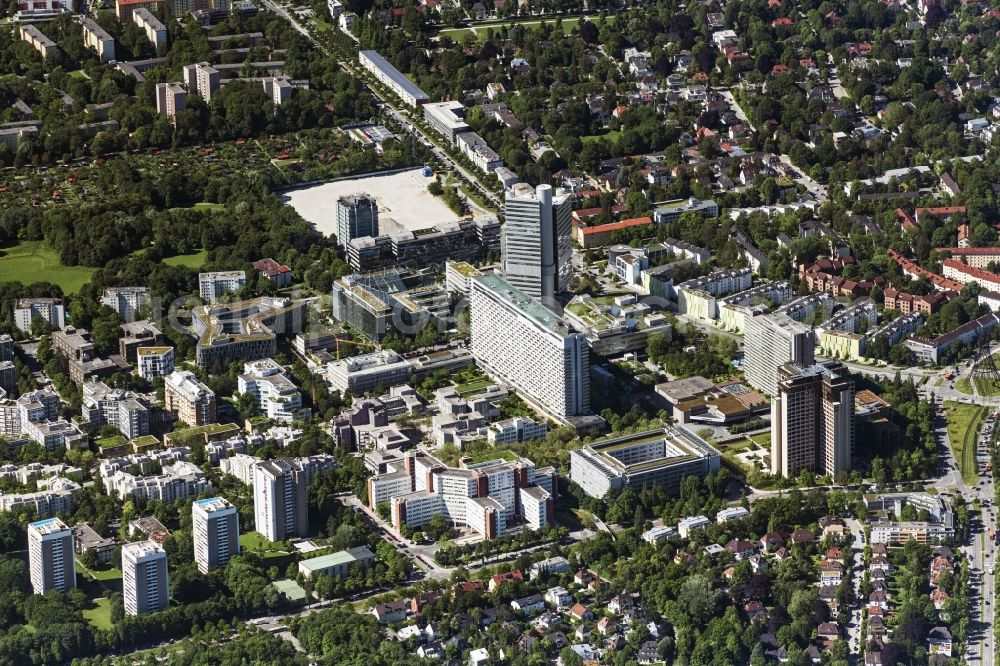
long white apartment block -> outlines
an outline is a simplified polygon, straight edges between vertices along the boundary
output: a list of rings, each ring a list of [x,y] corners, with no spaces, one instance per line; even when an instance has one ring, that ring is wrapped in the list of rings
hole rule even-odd
[[[168,33],[165,25],[150,12],[148,8],[140,7],[134,10],[132,14],[132,19],[145,33],[147,38],[155,49],[159,50],[163,46],[167,46]]]
[[[89,48],[98,54],[102,62],[109,62],[116,59],[115,46],[114,38],[95,21],[87,17],[80,17],[78,20],[83,30],[84,44]]]
[[[472,350],[477,362],[492,376],[513,387],[528,401],[558,420],[589,413],[590,404],[589,349],[585,335],[573,332],[564,320],[498,276],[482,275],[472,279],[471,314]]]
[[[406,103],[414,108],[430,101],[428,95],[424,92],[376,51],[372,50],[362,50],[359,54],[359,63]]]

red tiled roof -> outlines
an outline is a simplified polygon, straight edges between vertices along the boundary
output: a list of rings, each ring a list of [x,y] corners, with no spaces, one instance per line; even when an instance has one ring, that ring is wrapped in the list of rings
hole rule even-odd
[[[938,251],[951,253],[954,256],[971,256],[994,255],[1000,255],[1000,247],[966,247],[964,248],[936,248]]]
[[[652,218],[646,217],[632,218],[618,222],[595,226],[583,228],[581,233],[588,235],[597,233],[612,232],[628,228],[642,226],[652,224]]]
[[[969,276],[974,279],[989,282],[1000,285],[1000,275],[987,271],[972,267],[964,263],[954,259],[945,259],[942,263],[942,265]]]

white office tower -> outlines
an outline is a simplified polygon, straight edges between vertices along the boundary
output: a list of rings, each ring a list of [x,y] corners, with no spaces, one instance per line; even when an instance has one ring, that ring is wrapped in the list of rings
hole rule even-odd
[[[803,468],[830,477],[842,471],[849,471],[855,442],[855,384],[847,368],[834,360],[808,366],[785,364],[778,369],[778,389],[772,405],[772,430],[771,473],[794,478]]]
[[[269,540],[275,542],[298,536],[303,538],[308,533],[308,517],[306,499],[306,493],[309,481],[309,472],[296,462],[285,459],[275,459],[259,463],[255,466],[253,479],[254,493],[255,530]]]
[[[194,501],[192,505],[192,515],[194,542],[194,557],[200,571],[206,574],[210,568],[226,565],[232,556],[238,555],[240,551],[239,540],[239,517],[236,508],[222,497],[217,497]]]
[[[122,563],[124,606],[126,614],[135,615],[162,610],[169,605],[167,560],[165,551],[160,545],[152,541],[142,541],[125,544],[122,548]]]
[[[503,272],[508,282],[525,294],[552,308],[556,302],[556,295],[567,288],[572,275],[571,206],[570,196],[560,193],[554,196],[550,185],[540,185],[534,189],[524,183],[517,183],[506,195],[502,247]]]
[[[56,517],[28,524],[28,545],[31,583],[35,594],[43,594],[51,590],[67,591],[76,586],[73,537],[71,529],[61,520]]]
[[[481,275],[471,280],[471,334],[473,356],[488,374],[512,386],[526,399],[556,419],[588,414],[590,405],[589,366],[589,350],[585,335],[572,331],[564,320],[496,275]]]
[[[782,313],[770,315],[759,315],[746,318],[744,339],[745,351],[744,371],[747,382],[755,388],[773,397],[777,392],[777,372],[779,367],[787,363],[794,363],[805,366],[813,365],[814,359],[815,338],[811,329]]]

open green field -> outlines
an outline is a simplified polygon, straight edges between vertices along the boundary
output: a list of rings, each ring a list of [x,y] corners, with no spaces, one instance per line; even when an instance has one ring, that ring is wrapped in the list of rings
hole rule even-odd
[[[769,431],[765,433],[759,433],[755,435],[750,436],[751,440],[760,446],[766,448],[770,448],[771,442],[771,435]]]
[[[617,141],[621,134],[621,132],[617,130],[613,130],[598,134],[588,135],[580,137],[583,143],[592,142],[602,139],[606,139],[612,142]]]
[[[86,609],[82,611],[84,618],[97,629],[102,630],[109,630],[113,628],[111,617],[111,599],[101,597],[95,600],[95,607],[90,609]]]
[[[196,270],[201,268],[207,259],[208,254],[207,250],[201,250],[197,252],[175,256],[162,259],[162,263],[169,266],[185,266]]]
[[[456,41],[462,41],[467,34],[473,34],[480,40],[484,41],[489,38],[489,32],[505,26],[509,28],[519,25],[531,30],[539,28],[544,22],[554,27],[556,22],[555,18],[548,18],[543,20],[535,19],[500,21],[493,22],[486,24],[478,24],[473,27],[464,27],[441,30],[438,35],[446,35]],[[576,28],[580,21],[580,17],[562,18],[562,30],[567,34]]]
[[[989,412],[989,408],[975,405],[970,405],[953,402],[945,402],[948,437],[952,446],[954,455],[958,461],[963,480],[968,484],[972,485],[976,483],[978,476],[976,457],[976,442],[984,421]]]
[[[17,245],[0,249],[0,282],[9,281],[17,281],[28,283],[42,280],[58,284],[66,294],[77,293],[91,278],[96,269],[78,266],[69,267],[62,264],[56,251],[43,241],[25,241]]]

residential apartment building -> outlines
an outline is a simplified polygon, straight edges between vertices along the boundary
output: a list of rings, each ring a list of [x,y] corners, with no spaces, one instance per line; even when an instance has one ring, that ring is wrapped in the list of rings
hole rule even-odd
[[[225,566],[232,556],[238,555],[240,551],[239,536],[239,516],[235,507],[222,497],[197,500],[192,503],[192,525],[194,544],[194,557],[199,570],[203,574],[218,566]]]
[[[144,379],[152,379],[158,377],[165,377],[175,371],[174,347],[139,347],[136,351],[137,374]]]
[[[31,299],[19,299],[14,309],[13,315],[15,324],[19,330],[30,335],[32,322],[36,318],[42,318],[51,328],[60,329],[65,326],[65,312],[62,300],[57,298],[35,298]]]
[[[108,62],[116,59],[114,38],[92,19],[85,17],[79,17],[78,20],[82,28],[84,41],[84,45],[97,53],[102,62]]]
[[[34,594],[43,594],[51,590],[67,591],[76,586],[73,535],[71,530],[60,518],[50,518],[30,523],[27,528],[30,578]]]
[[[548,414],[560,420],[589,413],[590,401],[589,349],[585,335],[572,331],[564,320],[499,276],[485,275],[472,278],[471,331],[473,356],[488,374],[512,386],[526,399]]]
[[[275,459],[258,463],[254,467],[253,477],[255,524],[255,530],[271,541],[283,541],[289,538],[306,536],[308,532],[308,511],[306,501],[306,492],[311,479],[309,471],[298,462],[288,459]]]
[[[534,189],[522,182],[507,190],[504,211],[506,220],[502,235],[503,273],[507,282],[522,293],[551,307],[555,303],[556,295],[566,288],[572,276],[572,242],[571,238],[572,204],[570,196],[559,191],[554,194],[550,185],[540,185]]]
[[[1000,321],[1000,315],[991,312],[976,319],[968,322],[951,331],[933,339],[914,335],[905,341],[906,346],[915,354],[918,362],[925,364],[937,364],[941,359],[944,353],[954,345],[959,343],[968,344],[976,343],[986,336]]]
[[[212,485],[200,468],[189,462],[181,460],[163,465],[161,473],[154,474],[134,474],[130,469],[120,465],[102,466],[102,480],[108,494],[124,500],[129,498],[170,502],[181,500],[187,500],[212,491]]]
[[[954,259],[945,259],[942,263],[942,272],[945,278],[957,281],[963,284],[976,283],[981,289],[989,291],[1000,291],[1000,275],[968,265]]]
[[[138,318],[140,311],[150,306],[151,300],[149,289],[145,287],[110,287],[105,289],[100,303],[111,308],[126,322],[133,322]]]
[[[169,606],[168,572],[166,554],[162,546],[153,541],[139,541],[122,545],[122,578],[125,613],[133,616],[165,609]]]
[[[841,472],[850,471],[855,441],[855,383],[846,367],[835,361],[805,366],[791,363],[782,365],[778,370],[778,389],[772,404],[771,473],[794,479],[803,469],[832,477]]]
[[[136,362],[136,350],[141,347],[155,347],[161,332],[149,319],[124,323],[120,326],[119,351],[120,356],[130,362]]]
[[[487,440],[492,446],[545,438],[547,434],[548,427],[546,422],[537,422],[531,419],[520,417],[490,423],[487,429]]]
[[[883,291],[885,309],[899,310],[902,314],[918,313],[929,315],[937,311],[957,293],[950,291],[936,291],[926,295],[914,295],[892,288],[888,288]]]
[[[0,495],[0,511],[13,511],[23,509],[31,512],[40,519],[50,518],[60,514],[72,512],[74,508],[74,495],[83,488],[77,481],[58,476],[40,480],[37,484],[45,489],[30,493],[16,493]]]
[[[253,395],[261,415],[279,421],[308,420],[311,410],[302,408],[302,397],[297,387],[284,373],[283,367],[269,358],[244,364],[244,373],[238,377],[238,393]]]
[[[815,337],[811,329],[784,314],[779,313],[772,315],[758,315],[745,319],[745,358],[744,371],[748,383],[755,388],[769,395],[773,396],[777,394],[778,368],[788,363],[794,363],[805,366],[811,366],[814,362]]]
[[[123,389],[113,389],[99,381],[89,381],[82,384],[82,417],[91,427],[98,428],[105,425],[115,427],[128,439],[133,440],[149,434],[149,410],[133,395]]]
[[[333,283],[332,310],[335,319],[372,341],[378,341],[393,331],[408,333],[421,330],[426,326],[439,326],[442,320],[450,320],[450,294],[437,283],[427,284],[420,274],[412,274],[404,269],[398,268],[375,273],[347,275]]]
[[[373,508],[383,502],[390,502],[392,522],[398,529],[404,523],[415,529],[426,524],[435,516],[441,515],[453,524],[468,526],[487,540],[505,534],[508,524],[521,520],[533,529],[540,529],[553,521],[552,494],[555,488],[555,472],[549,468],[537,470],[532,462],[523,458],[508,460],[498,459],[452,469],[428,454],[412,451],[406,453],[402,462],[390,471],[369,478],[369,502]]]
[[[338,197],[336,208],[336,241],[346,251],[349,242],[355,238],[370,237],[374,238],[379,236],[379,214],[377,201],[372,197],[362,194]]]
[[[656,224],[664,224],[678,220],[683,213],[699,213],[709,217],[719,217],[719,208],[716,202],[712,200],[703,201],[696,198],[690,198],[686,200],[669,201],[654,205],[653,213]]]
[[[199,273],[199,291],[201,298],[209,303],[213,304],[226,294],[240,291],[247,283],[245,271],[225,271],[219,272]]]
[[[151,13],[148,9],[140,7],[132,12],[132,21],[143,30],[147,38],[157,52],[167,45],[168,34],[165,25]]]
[[[58,52],[58,47],[55,42],[50,39],[33,24],[23,24],[18,27],[20,39],[28,43],[45,58],[54,55]]]
[[[359,63],[404,102],[413,108],[429,102],[429,96],[386,60],[377,52],[373,50],[362,50],[359,54]],[[344,22],[345,15],[341,15],[341,22]]]
[[[198,94],[206,103],[210,101],[214,93],[219,89],[221,82],[220,71],[206,62],[194,64],[183,66],[183,78],[189,92]]]
[[[198,426],[217,422],[215,393],[199,381],[194,374],[188,371],[175,371],[164,378],[164,409],[174,414],[178,419],[191,426]]]
[[[187,91],[181,83],[177,82],[170,83],[156,83],[156,98],[157,114],[164,115],[174,119],[177,113],[186,109]]]
[[[274,284],[278,288],[289,286],[292,282],[292,270],[289,266],[279,263],[270,257],[253,262],[252,266],[254,270]]]

